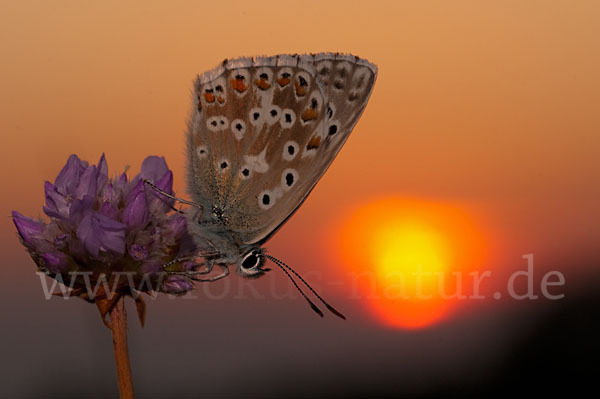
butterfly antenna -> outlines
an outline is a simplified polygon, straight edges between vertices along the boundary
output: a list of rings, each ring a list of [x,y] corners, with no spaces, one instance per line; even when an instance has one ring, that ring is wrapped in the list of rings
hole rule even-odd
[[[143,179],[144,183],[147,184],[156,191],[166,197],[182,203],[188,205],[193,206],[202,210],[203,206],[199,204],[179,198],[167,193],[158,187],[147,179]],[[184,212],[178,211],[182,214]]]
[[[322,312],[307,296],[301,289],[293,278],[287,270],[274,258],[268,255],[264,255],[278,266],[281,268],[281,269],[287,276],[294,285],[296,288],[302,295],[309,304],[311,307],[319,316],[324,317],[323,313]]]
[[[294,269],[282,261],[276,258],[271,255],[265,254],[265,258],[266,257],[276,264],[292,279],[288,272],[284,268],[284,267],[288,269],[305,284],[305,285],[327,308],[330,311],[337,316],[345,320],[347,319],[342,313],[338,311],[332,306],[328,303],[309,285],[307,281],[302,278]],[[292,280],[300,292],[301,292],[294,280]]]

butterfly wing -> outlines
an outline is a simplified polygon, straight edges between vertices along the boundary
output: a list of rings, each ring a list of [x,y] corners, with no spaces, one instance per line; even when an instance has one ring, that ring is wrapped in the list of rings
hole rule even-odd
[[[207,210],[205,218],[221,221],[244,244],[264,243],[301,204],[331,163],[350,133],[365,107],[373,87],[377,71],[375,66],[356,57],[329,53],[315,55],[297,56],[281,55],[273,57],[226,61],[219,67],[201,76],[196,83],[195,107],[189,126],[188,138],[189,168],[189,186],[192,197]]]

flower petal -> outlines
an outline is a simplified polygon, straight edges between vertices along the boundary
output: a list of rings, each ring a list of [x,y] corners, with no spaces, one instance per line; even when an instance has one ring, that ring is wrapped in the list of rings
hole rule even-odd
[[[72,154],[68,159],[66,164],[59,173],[56,179],[54,184],[56,187],[57,191],[66,196],[69,194],[73,194],[79,182],[79,177],[81,173],[81,169],[82,163],[76,154]]]
[[[85,196],[80,199],[76,199],[72,200],[70,205],[69,212],[69,216],[68,220],[71,225],[75,226],[80,223],[82,219],[87,213],[92,212],[92,208],[94,204],[95,198],[90,196]]]
[[[45,267],[52,273],[58,274],[68,270],[69,266],[70,257],[62,252],[50,252],[42,255],[43,262]]]
[[[174,275],[169,275],[162,285],[162,289],[164,292],[176,295],[182,295],[193,288],[193,285],[189,278],[184,276]]]
[[[164,157],[153,156],[149,156],[142,162],[141,173],[141,177],[149,180],[153,182],[156,182],[164,176],[169,170]]]
[[[87,196],[96,197],[97,181],[97,172],[96,167],[93,165],[85,169],[83,173],[80,177],[79,182],[75,191],[75,198],[80,199],[87,195]]]
[[[43,231],[45,226],[41,223],[37,222],[34,220],[23,215],[16,211],[12,211],[12,215],[13,221],[16,227],[21,238],[26,245],[31,245],[33,237],[40,235]]]
[[[181,215],[174,215],[171,219],[166,222],[163,234],[167,236],[171,236],[175,238],[179,238],[186,230],[187,221],[185,216]]]
[[[145,260],[147,258],[148,252],[147,248],[145,246],[137,244],[132,244],[134,245],[131,245],[128,252],[132,258],[136,260],[137,261]]]
[[[122,255],[125,253],[125,243],[126,227],[124,224],[100,214],[95,214],[98,225],[100,230],[99,235],[99,239],[103,248],[116,252]]]
[[[123,211],[122,221],[130,227],[138,227],[146,223],[148,219],[148,205],[146,199],[145,192],[142,190],[140,190],[131,194],[134,194],[133,198],[129,199],[126,204],[125,208]],[[140,181],[140,183],[144,183]]]
[[[152,187],[146,187],[151,196],[149,201],[152,211],[156,211],[164,213],[166,209],[171,208],[174,204],[174,200],[167,197]],[[172,195],[173,174],[170,170],[161,177],[155,184],[160,190]]]
[[[122,254],[125,252],[125,232],[126,226],[119,222],[111,219],[101,214],[97,213],[87,212],[80,222],[76,233],[78,238],[83,244],[88,253],[94,257],[98,256],[100,249],[109,250]]]
[[[78,239],[82,242],[85,248],[92,256],[97,257],[100,249],[100,242],[97,237],[97,233],[95,230],[95,225],[93,221],[93,217],[91,213],[87,213],[82,219],[79,224],[77,228],[76,234]]]
[[[105,154],[103,153],[98,163],[97,170],[97,189],[98,191],[102,190],[102,189],[108,180],[108,167],[107,162],[105,156]]]
[[[53,184],[49,182],[45,182],[44,188],[46,201],[46,206],[43,207],[44,212],[51,217],[64,218],[68,217],[69,213],[69,205],[66,197],[59,193],[56,188]]]

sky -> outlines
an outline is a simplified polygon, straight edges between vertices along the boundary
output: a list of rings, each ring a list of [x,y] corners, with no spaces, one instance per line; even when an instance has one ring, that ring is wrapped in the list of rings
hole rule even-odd
[[[72,152],[93,163],[105,152],[111,174],[129,166],[135,175],[146,155],[163,155],[174,172],[174,190],[186,199],[184,135],[194,77],[230,57],[331,51],[355,54],[376,64],[380,70],[369,104],[342,151],[305,203],[267,245],[270,251],[292,265],[349,317],[347,321],[315,316],[277,270],[250,284],[235,275],[210,287],[198,287],[195,298],[172,300],[162,298],[150,304],[148,325],[141,330],[131,317],[130,343],[136,388],[143,395],[211,393],[233,398],[243,394],[274,397],[292,387],[298,395],[317,393],[366,393],[375,385],[387,393],[483,387],[508,374],[516,352],[557,317],[583,304],[599,274],[600,201],[600,79],[600,5],[594,1],[370,1],[303,1],[134,2],[26,1],[0,2],[0,40],[2,87],[0,97],[1,167],[0,243],[5,259],[0,272],[3,280],[3,347],[8,352],[2,374],[12,376],[0,396],[73,395],[86,388],[91,396],[113,395],[116,388],[97,377],[113,380],[110,339],[93,307],[81,301],[44,300],[35,266],[18,242],[9,211],[41,216],[44,180],[53,180]],[[492,272],[484,287],[486,299],[417,304],[373,299],[357,273],[381,270],[387,249],[396,257],[422,247],[421,253],[435,253],[432,242],[448,249],[441,261],[443,271]],[[527,269],[527,254],[532,254],[536,294],[546,272],[558,271],[565,281],[550,291],[565,294],[562,300],[517,300],[504,297],[510,274]],[[403,223],[410,218],[420,242],[402,251]],[[71,385],[62,386],[63,372],[75,377]],[[157,372],[166,378],[164,386],[156,384]],[[502,300],[491,296],[502,290]]]

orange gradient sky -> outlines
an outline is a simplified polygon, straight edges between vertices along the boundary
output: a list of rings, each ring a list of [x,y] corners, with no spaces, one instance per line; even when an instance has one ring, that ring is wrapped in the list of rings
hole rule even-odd
[[[212,68],[225,58],[247,55],[333,51],[354,53],[379,65],[379,76],[367,109],[335,162],[307,201],[268,246],[303,272],[319,266],[331,277],[340,269],[321,261],[340,262],[342,257],[330,254],[336,243],[335,231],[349,211],[377,198],[420,198],[434,204],[457,204],[474,218],[489,240],[489,268],[521,268],[523,254],[535,253],[541,264],[586,273],[582,265],[598,263],[597,243],[600,236],[600,2],[595,1],[342,1],[285,3],[281,1],[146,1],[142,2],[10,1],[0,2],[0,73],[2,77],[0,104],[2,211],[5,215],[0,226],[2,249],[17,265],[28,264],[27,271],[10,265],[2,272],[16,275],[34,272],[34,266],[16,240],[14,228],[8,216],[12,208],[29,215],[41,214],[44,180],[53,180],[71,152],[94,163],[104,151],[114,174],[128,164],[136,174],[145,155],[164,155],[175,174],[175,190],[184,197],[184,130],[191,99],[192,82],[196,74]],[[313,240],[297,240],[299,236],[319,237]]]

